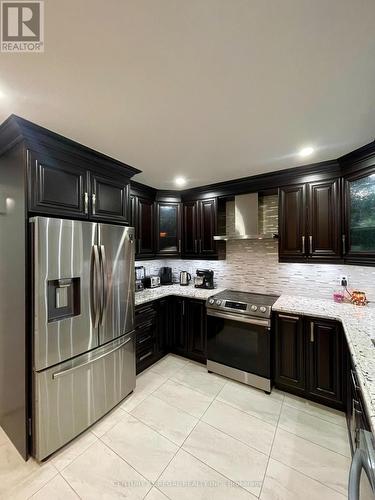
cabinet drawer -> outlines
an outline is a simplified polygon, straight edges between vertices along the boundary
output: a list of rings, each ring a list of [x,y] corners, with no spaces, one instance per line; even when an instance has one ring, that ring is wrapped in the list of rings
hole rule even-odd
[[[136,345],[138,350],[138,347],[144,345],[148,340],[153,341],[156,339],[156,331],[155,326],[152,322],[150,325],[136,330]]]
[[[157,312],[155,307],[154,304],[148,304],[144,306],[138,306],[135,311],[135,325],[137,329],[140,325],[144,325],[151,322],[156,322]]]

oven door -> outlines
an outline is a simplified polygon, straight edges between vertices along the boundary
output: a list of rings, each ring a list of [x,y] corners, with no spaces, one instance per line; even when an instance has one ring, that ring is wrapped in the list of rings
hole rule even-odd
[[[265,378],[270,380],[270,328],[267,320],[253,318],[243,315],[211,310],[207,309],[207,356],[208,360]]]

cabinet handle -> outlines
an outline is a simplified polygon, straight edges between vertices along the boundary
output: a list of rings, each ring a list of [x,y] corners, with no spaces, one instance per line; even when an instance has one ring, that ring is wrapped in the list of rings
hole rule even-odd
[[[277,316],[280,318],[295,320],[298,321],[299,319],[299,317],[295,316],[280,314]]]
[[[85,214],[88,214],[88,203],[89,197],[88,192],[85,192],[84,195],[84,210]]]
[[[153,351],[149,351],[148,353],[140,357],[138,361],[140,362],[147,358],[153,354]]]
[[[178,252],[181,253],[181,239],[179,239],[178,242]]]
[[[94,192],[92,195],[92,209],[94,214],[95,214],[96,206],[96,195]]]
[[[310,342],[314,342],[314,322],[311,322],[310,325]]]
[[[182,314],[184,317],[185,313],[185,302],[183,299],[182,304]]]
[[[195,251],[195,253],[198,253],[198,242],[196,238],[195,241],[194,245]]]
[[[360,391],[360,388],[357,382],[355,373],[352,369],[351,372],[351,377],[353,386],[356,391]]]
[[[343,255],[347,254],[346,253],[346,235],[344,234],[342,235],[342,239]]]
[[[309,253],[312,254],[313,252],[313,237],[311,234],[309,237],[309,244],[310,248],[309,249]]]
[[[152,335],[148,335],[148,336],[138,341],[138,345],[140,345],[149,340],[152,339]]]
[[[199,253],[202,253],[202,241],[200,238],[199,243]]]
[[[138,242],[138,253],[141,253],[141,240],[139,237]]]
[[[304,255],[305,251],[305,236],[302,236],[302,252]]]

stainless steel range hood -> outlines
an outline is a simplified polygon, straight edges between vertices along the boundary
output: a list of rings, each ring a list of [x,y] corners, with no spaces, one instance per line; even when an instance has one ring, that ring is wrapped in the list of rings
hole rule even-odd
[[[276,237],[274,233],[265,233],[259,232],[258,223],[259,216],[258,197],[258,193],[250,193],[252,194],[236,195],[235,200],[234,228],[228,229],[229,224],[227,222],[227,234],[214,236],[214,240],[222,240],[257,239],[259,240],[264,239],[272,239]]]

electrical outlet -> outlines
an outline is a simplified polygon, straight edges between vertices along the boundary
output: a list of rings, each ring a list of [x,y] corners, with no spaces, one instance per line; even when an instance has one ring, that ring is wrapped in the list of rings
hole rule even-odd
[[[339,279],[339,285],[342,286],[346,286],[346,288],[349,284],[348,280],[348,276],[344,275],[341,275]]]

